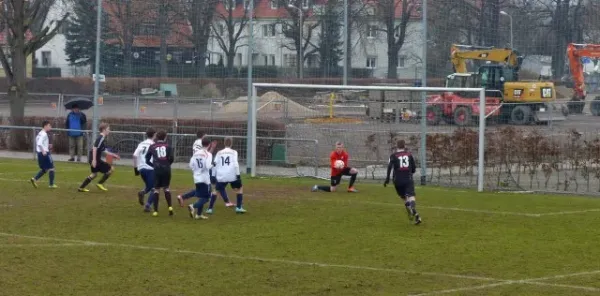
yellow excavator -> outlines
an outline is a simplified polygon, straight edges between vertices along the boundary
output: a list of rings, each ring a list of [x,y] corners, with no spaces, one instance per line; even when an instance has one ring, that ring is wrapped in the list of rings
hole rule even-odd
[[[553,82],[539,81],[519,81],[519,72],[523,59],[516,50],[505,48],[484,47],[465,45],[453,45],[451,49],[451,59],[455,74],[450,75],[447,80],[447,84],[460,85],[468,85],[468,87],[486,87],[486,97],[497,97],[501,99],[500,116],[511,124],[526,124],[534,122],[563,121],[568,113],[566,107],[559,107],[551,103],[557,99]],[[487,61],[474,73],[469,73],[467,69],[467,60],[474,60]],[[462,81],[452,81],[458,79]]]

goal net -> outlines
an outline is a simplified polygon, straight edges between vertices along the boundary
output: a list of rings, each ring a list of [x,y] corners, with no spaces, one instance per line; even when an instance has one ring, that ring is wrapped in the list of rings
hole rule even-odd
[[[497,188],[493,181],[499,177],[484,176],[495,171],[486,167],[484,161],[484,141],[486,120],[499,116],[501,105],[499,98],[485,97],[485,91],[480,88],[413,87],[405,85],[381,85],[359,86],[255,83],[250,101],[249,128],[250,143],[248,153],[252,176],[277,172],[287,175],[314,177],[326,179],[330,177],[329,156],[338,140],[343,143],[350,156],[349,164],[359,170],[359,180],[381,181],[385,178],[389,155],[394,149],[397,140],[403,139],[417,161],[416,183],[479,188]],[[253,123],[266,120],[277,121],[284,125],[286,139],[278,150],[284,160],[277,165],[261,156],[260,139],[255,136],[261,127]],[[507,179],[510,175],[502,174],[500,183],[517,188],[517,184]]]

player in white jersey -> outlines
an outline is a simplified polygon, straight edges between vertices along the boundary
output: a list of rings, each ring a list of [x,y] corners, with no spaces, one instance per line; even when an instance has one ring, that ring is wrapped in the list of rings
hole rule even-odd
[[[144,205],[144,201],[145,195],[152,191],[154,184],[154,178],[153,167],[149,166],[146,162],[145,157],[148,152],[148,148],[154,143],[156,131],[152,128],[149,128],[146,132],[147,139],[141,142],[137,147],[133,154],[134,173],[136,176],[140,175],[145,185],[144,189],[138,192],[138,200],[140,205]],[[144,207],[144,212],[151,212],[152,199],[153,195],[150,195],[147,202]]]
[[[50,152],[50,146],[48,134],[52,128],[49,121],[44,121],[42,125],[42,129],[36,137],[36,148],[38,163],[40,170],[30,181],[35,188],[38,188],[37,182],[47,171],[49,174],[49,188],[58,188],[54,183],[55,173],[55,169],[53,161]]]
[[[243,197],[242,184],[238,159],[238,153],[231,148],[234,140],[230,137],[226,137],[224,141],[225,148],[221,150],[215,155],[214,160],[215,166],[212,173],[216,178],[216,189],[219,194],[226,191],[226,187],[229,183],[231,187],[236,193],[237,200],[236,209],[236,213],[245,213],[246,211],[242,206]],[[213,213],[213,207],[217,197],[215,196],[211,196],[211,200],[206,213],[211,214]]]
[[[210,196],[210,187],[211,183],[210,178],[210,170],[213,166],[213,155],[206,148],[202,148],[195,153],[191,158],[189,164],[190,169],[193,171],[193,177],[196,189],[195,196],[199,198],[197,202],[188,206],[190,217],[196,219],[208,219],[207,216],[202,215],[203,208],[205,203],[209,202]],[[209,139],[203,139],[202,141],[203,147],[208,147],[209,143]]]

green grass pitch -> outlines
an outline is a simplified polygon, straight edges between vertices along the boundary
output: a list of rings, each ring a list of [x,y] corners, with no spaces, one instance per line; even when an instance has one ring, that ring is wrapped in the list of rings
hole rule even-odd
[[[224,207],[222,200],[217,201],[214,215],[207,221],[191,220],[185,208],[176,207],[175,217],[168,217],[163,196],[158,218],[142,212],[135,195],[142,183],[130,167],[118,167],[113,177],[107,182],[108,192],[101,192],[91,185],[89,193],[77,193],[76,188],[88,173],[87,164],[57,163],[57,189],[47,189],[47,176],[41,180],[36,190],[28,182],[38,169],[35,161],[0,159],[0,295],[357,295],[600,295],[600,200],[592,198],[523,194],[495,194],[430,187],[417,189],[417,206],[425,222],[418,226],[412,225],[393,189],[374,184],[356,183],[360,193],[311,193],[310,188],[316,180],[280,178],[244,178],[246,215],[239,215]],[[171,191],[176,195],[193,187],[190,171],[176,170]]]

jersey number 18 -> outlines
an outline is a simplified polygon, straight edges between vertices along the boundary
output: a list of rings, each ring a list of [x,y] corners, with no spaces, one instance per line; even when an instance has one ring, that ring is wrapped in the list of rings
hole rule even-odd
[[[166,147],[165,146],[161,146],[156,149],[157,153],[157,156],[160,158],[165,158],[167,155]]]

